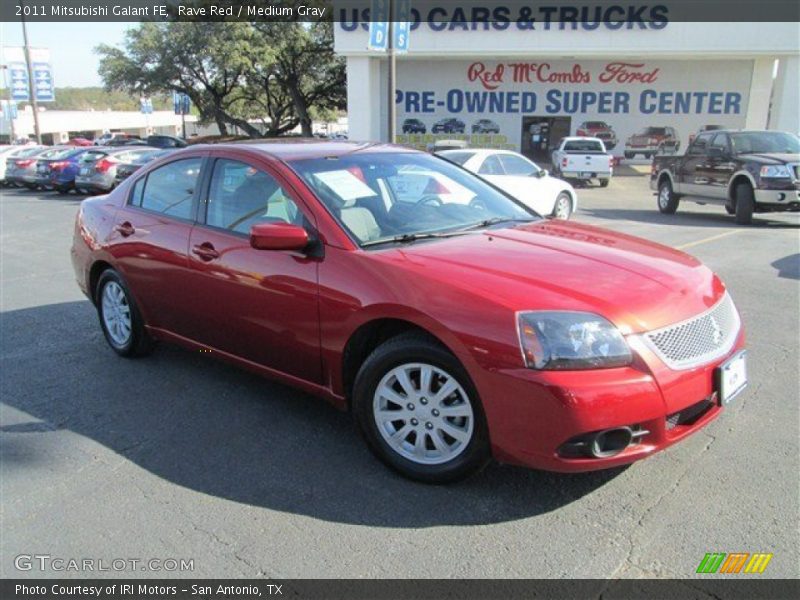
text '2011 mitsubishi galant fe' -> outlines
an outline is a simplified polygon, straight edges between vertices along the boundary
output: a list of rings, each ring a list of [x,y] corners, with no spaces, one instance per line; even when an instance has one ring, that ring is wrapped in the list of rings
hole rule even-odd
[[[145,354],[156,339],[181,344],[316,394],[352,413],[371,450],[387,464],[410,478],[431,482],[452,481],[479,470],[490,459],[541,469],[570,472],[608,468],[633,462],[671,445],[712,421],[746,385],[744,335],[739,314],[721,279],[694,258],[658,244],[580,224],[545,219],[471,173],[443,159],[399,147],[345,142],[293,142],[195,146],[172,153],[138,170],[109,195],[84,200],[77,217],[72,257],[79,285],[96,306],[107,343],[122,357]]]

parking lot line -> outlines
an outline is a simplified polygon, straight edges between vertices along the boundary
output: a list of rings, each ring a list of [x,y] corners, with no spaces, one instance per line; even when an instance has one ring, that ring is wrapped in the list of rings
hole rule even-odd
[[[735,234],[741,231],[740,229],[734,229],[726,232],[705,238],[684,244],[674,247],[678,250],[682,250],[713,241]]]

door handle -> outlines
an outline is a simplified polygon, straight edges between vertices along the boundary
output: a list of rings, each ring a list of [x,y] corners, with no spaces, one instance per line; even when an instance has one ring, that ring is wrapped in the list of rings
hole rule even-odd
[[[193,246],[192,251],[194,254],[198,256],[201,260],[208,261],[214,260],[220,256],[219,252],[214,248],[212,244],[208,242],[204,242],[203,244]]]
[[[135,233],[135,228],[130,222],[126,221],[121,224],[115,226],[115,230],[119,233],[124,237],[127,237]]]

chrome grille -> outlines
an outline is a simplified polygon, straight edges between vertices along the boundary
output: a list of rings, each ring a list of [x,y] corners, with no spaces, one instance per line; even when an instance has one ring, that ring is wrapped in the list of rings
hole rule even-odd
[[[740,317],[728,293],[711,309],[688,320],[646,333],[644,337],[649,346],[667,366],[675,370],[687,369],[707,363],[727,353],[734,345],[740,329]]]

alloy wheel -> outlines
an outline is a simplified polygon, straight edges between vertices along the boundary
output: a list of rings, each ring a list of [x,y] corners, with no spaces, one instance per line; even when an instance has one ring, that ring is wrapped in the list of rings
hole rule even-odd
[[[114,281],[110,281],[103,289],[101,301],[102,305],[102,316],[105,327],[112,341],[118,346],[125,346],[131,338],[132,327],[131,310],[125,293],[121,286]]]

